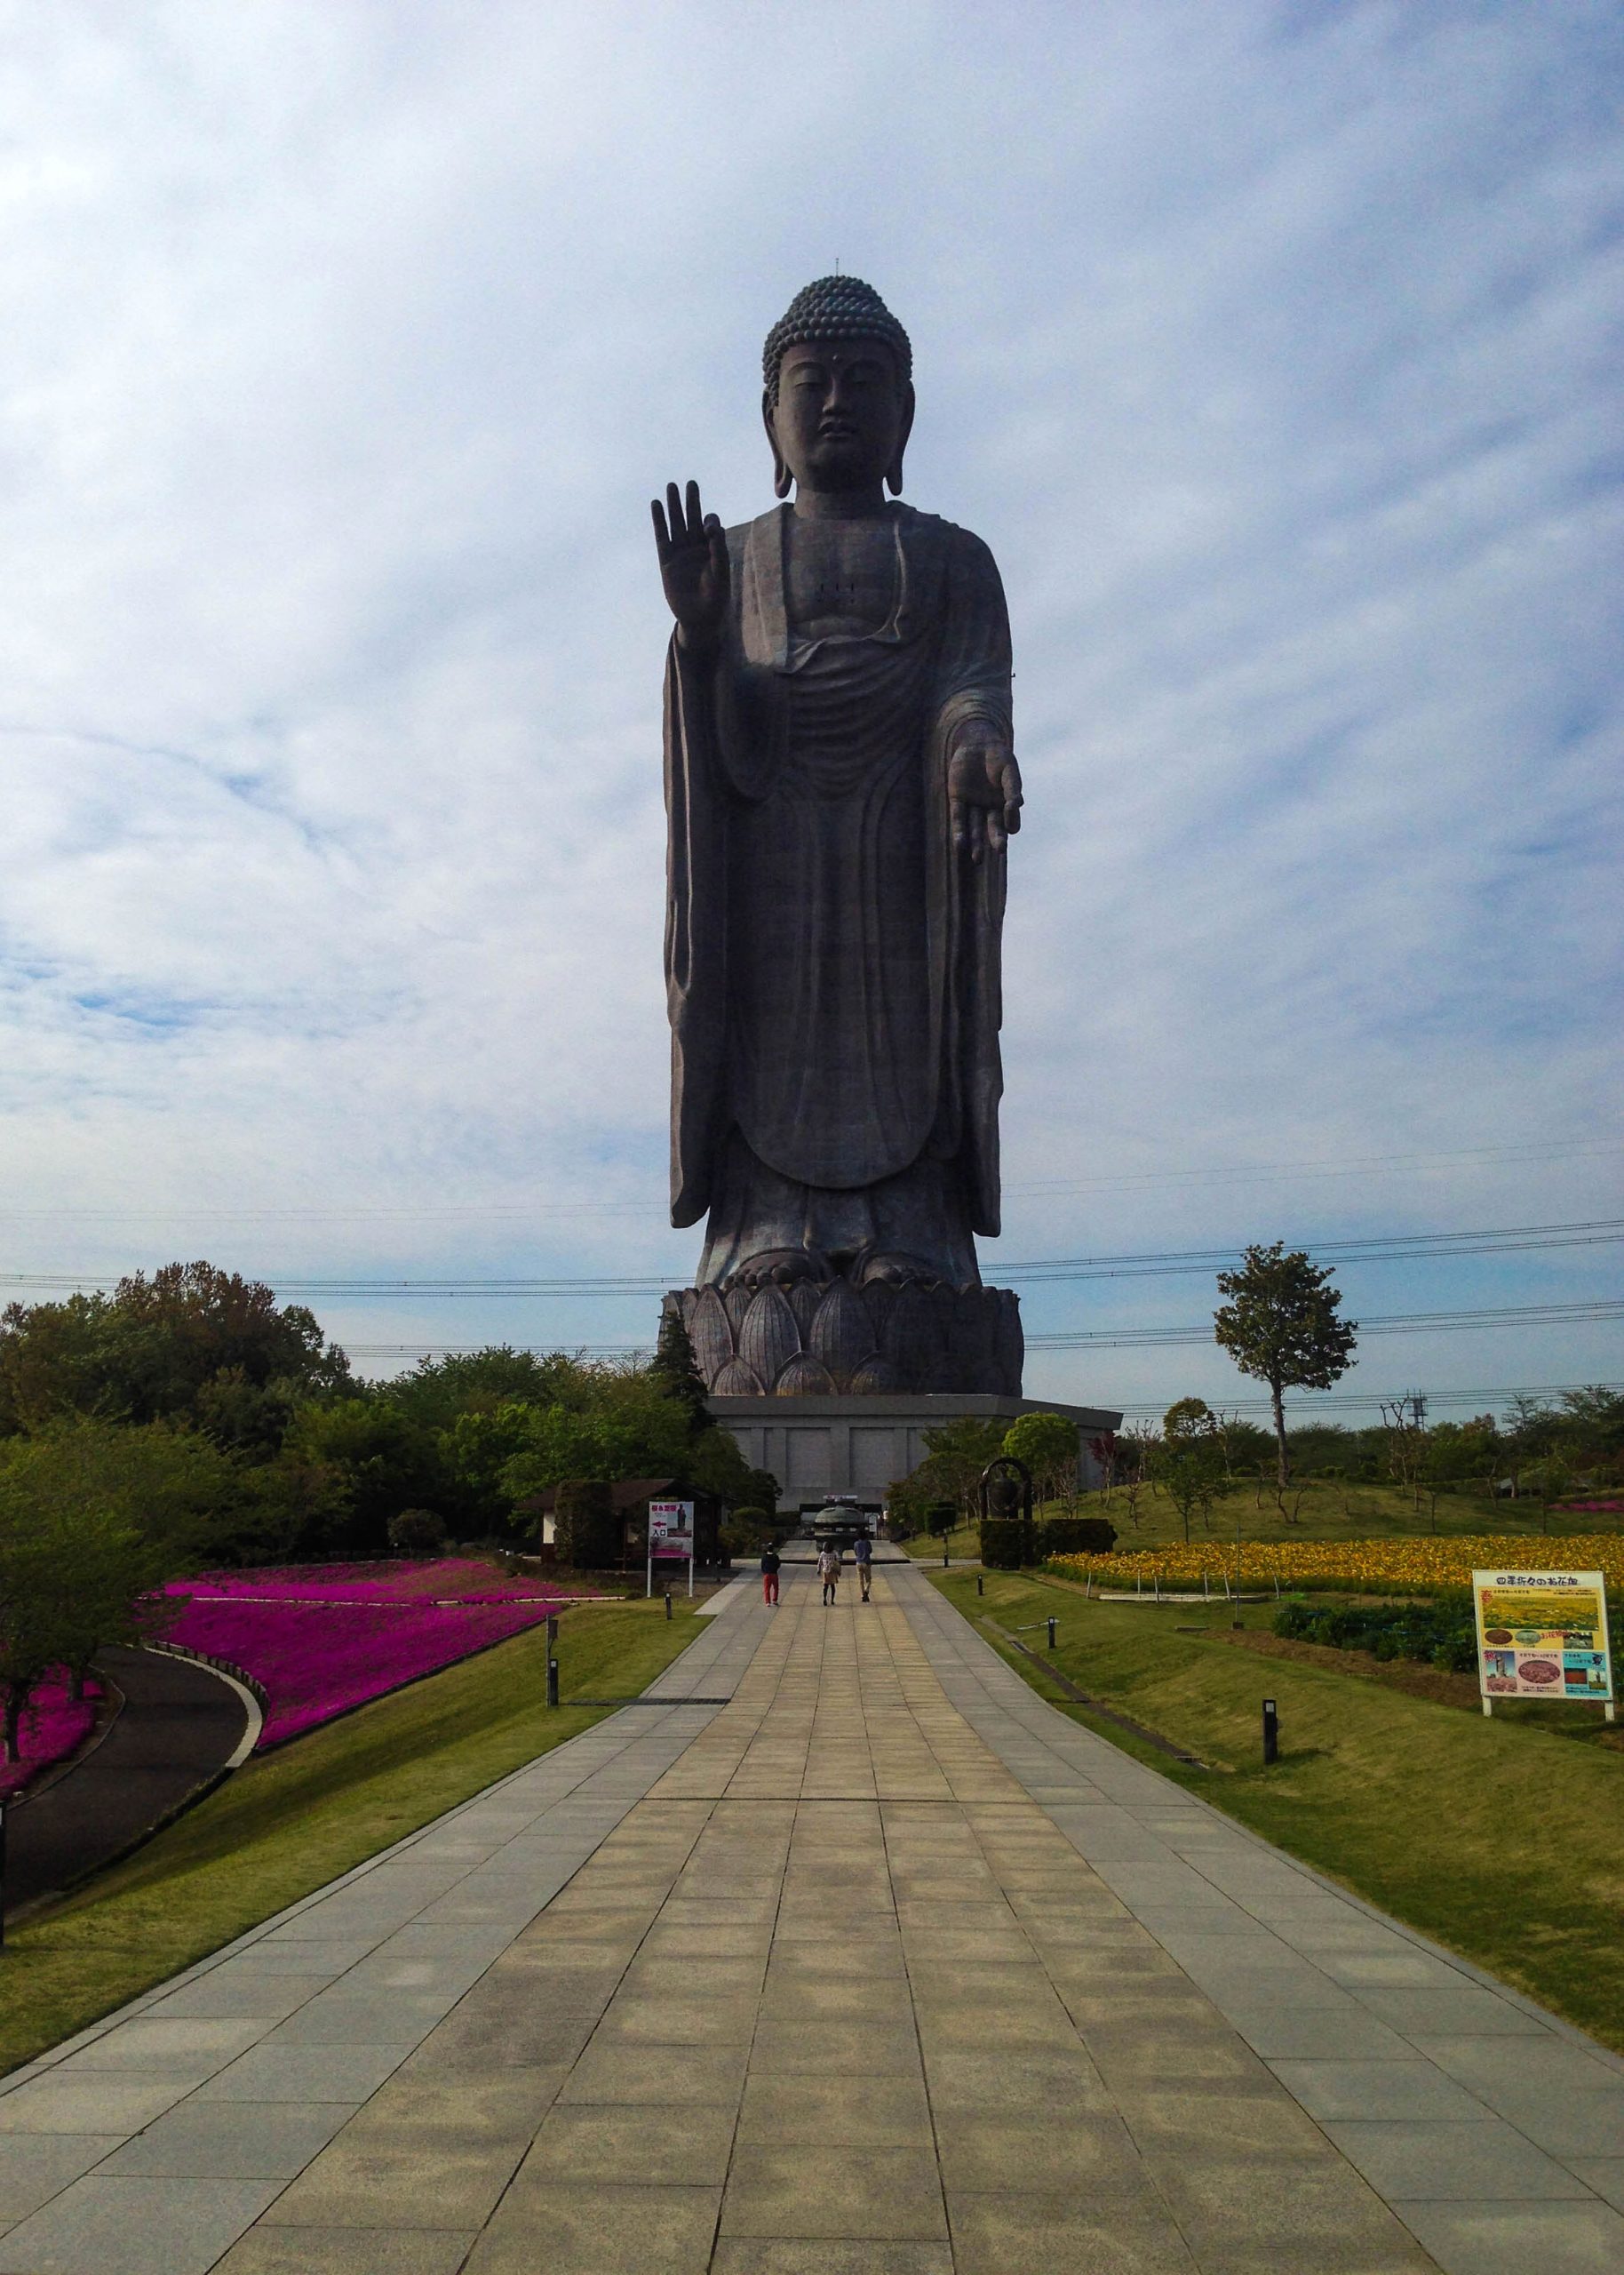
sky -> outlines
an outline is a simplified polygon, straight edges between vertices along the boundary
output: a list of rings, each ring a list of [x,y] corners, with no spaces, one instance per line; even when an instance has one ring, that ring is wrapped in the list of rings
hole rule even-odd
[[[872,281],[912,334],[919,403],[904,493],[991,544],[1009,595],[1027,825],[1013,850],[1006,945],[1005,1229],[983,1273],[1029,1260],[1621,1220],[1618,344],[1624,28],[1614,7],[1095,0],[1095,5],[635,5],[391,0],[23,5],[0,3],[0,722],[11,809],[0,862],[0,1297],[196,1256],[275,1283],[621,1276],[686,1283],[699,1240],[668,1228],[659,683],[666,634],[646,501],[689,475],[729,523],[772,503],[759,409],[760,339],[799,286],[837,266]],[[646,1343],[655,1296],[454,1296],[311,1297],[363,1369],[388,1374],[428,1345]],[[1624,1382],[1624,1319],[1368,1337],[1346,1394]],[[1355,1318],[1616,1298],[1620,1246],[1338,1266]],[[1214,1347],[1033,1350],[1031,1394],[1126,1407],[1256,1396]],[[1031,1336],[1205,1324],[1214,1283],[1203,1273],[1030,1287]]]

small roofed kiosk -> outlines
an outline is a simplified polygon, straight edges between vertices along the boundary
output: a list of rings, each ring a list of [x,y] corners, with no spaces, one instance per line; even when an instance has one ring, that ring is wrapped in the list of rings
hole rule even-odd
[[[617,1567],[627,1569],[641,1565],[647,1554],[649,1501],[662,1499],[692,1500],[695,1506],[695,1561],[701,1567],[719,1561],[722,1505],[713,1497],[686,1490],[671,1478],[634,1478],[613,1481],[608,1487],[610,1506],[620,1521]],[[558,1488],[549,1488],[517,1505],[520,1518],[537,1523],[543,1562],[552,1561],[555,1554],[555,1535]]]

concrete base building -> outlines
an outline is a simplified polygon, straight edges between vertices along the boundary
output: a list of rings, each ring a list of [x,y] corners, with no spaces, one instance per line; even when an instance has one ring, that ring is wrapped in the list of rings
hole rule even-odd
[[[790,1507],[839,1494],[880,1497],[887,1485],[909,1474],[927,1456],[924,1432],[963,1417],[1010,1422],[1028,1411],[1055,1412],[1074,1421],[1079,1430],[1079,1473],[1086,1486],[1097,1482],[1098,1469],[1087,1449],[1088,1438],[1121,1426],[1121,1412],[1028,1398],[969,1393],[924,1395],[714,1396],[707,1401],[713,1419],[735,1437],[750,1465],[768,1470],[779,1480],[782,1504]]]

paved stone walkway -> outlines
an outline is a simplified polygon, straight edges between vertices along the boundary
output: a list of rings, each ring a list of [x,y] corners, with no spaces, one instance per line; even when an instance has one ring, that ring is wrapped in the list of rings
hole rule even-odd
[[[872,1607],[824,1609],[794,1571],[776,1616],[744,1592],[656,1688],[733,1703],[630,1709],[511,1778],[0,2091],[0,2275],[1390,2275],[1438,2265],[1463,2275],[1618,2275],[1624,2242],[1624,2066],[1521,2000],[1354,1902],[1044,1704],[911,1568],[880,1575]]]

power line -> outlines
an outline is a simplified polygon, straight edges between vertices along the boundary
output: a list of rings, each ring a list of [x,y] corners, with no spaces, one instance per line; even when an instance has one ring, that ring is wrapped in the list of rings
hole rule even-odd
[[[1299,1242],[1313,1256],[1331,1261],[1369,1263],[1591,1247],[1624,1241],[1624,1218]],[[410,1297],[434,1299],[503,1297],[569,1298],[665,1292],[672,1284],[669,1275],[636,1274],[377,1280],[264,1276],[283,1297]],[[997,1265],[1000,1281],[1037,1284],[1199,1273],[1240,1259],[1239,1246],[1214,1249],[1028,1259]],[[115,1273],[76,1275],[60,1273],[0,1273],[0,1286],[53,1292],[104,1290],[123,1275]]]
[[[1282,1162],[1233,1163],[1218,1167],[1142,1171],[1080,1178],[1041,1178],[1006,1183],[1007,1197],[1038,1198],[1169,1185],[1219,1184],[1290,1177],[1336,1177],[1466,1162],[1518,1164],[1612,1154],[1624,1146],[1624,1140],[1588,1139]],[[341,1222],[480,1217],[523,1219],[558,1214],[577,1221],[611,1214],[657,1214],[665,1198],[651,1188],[647,1198],[584,1204],[581,1201],[462,1203],[421,1201],[405,1204],[246,1209],[197,1207],[186,1209],[75,1207],[0,1207],[0,1223],[40,1219],[141,1223]]]
[[[1485,1329],[1506,1325],[1556,1324],[1604,1321],[1624,1317],[1624,1299],[1600,1299],[1594,1301],[1406,1313],[1363,1318],[1357,1324],[1359,1336]],[[1028,1351],[1083,1348],[1190,1347],[1214,1343],[1214,1330],[1210,1325],[1204,1328],[1147,1328],[1071,1331],[1028,1336],[1025,1346]]]

